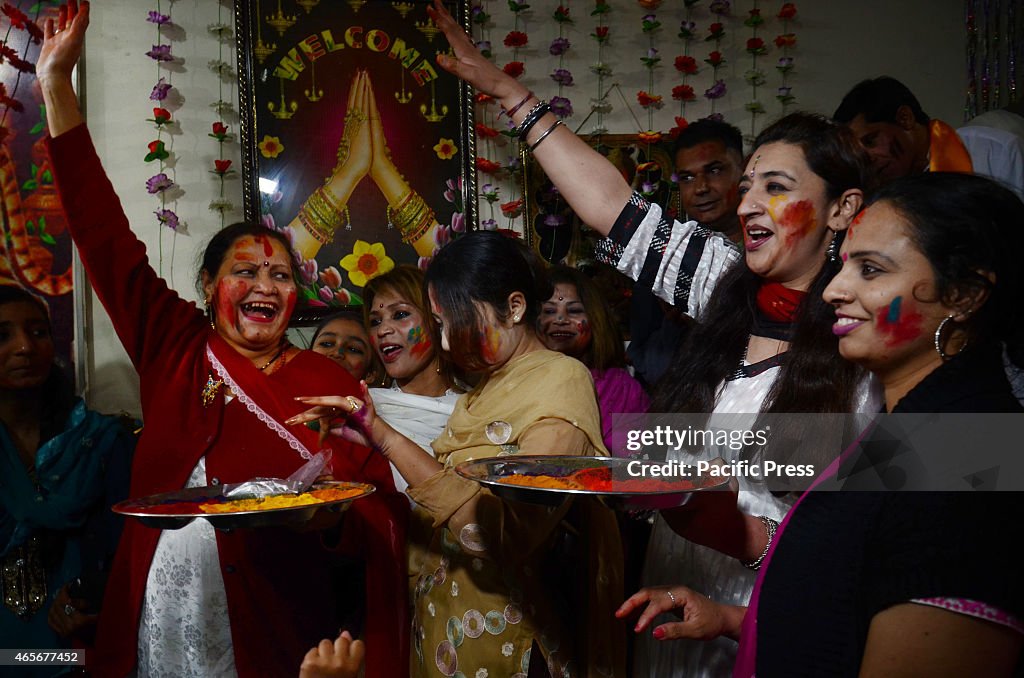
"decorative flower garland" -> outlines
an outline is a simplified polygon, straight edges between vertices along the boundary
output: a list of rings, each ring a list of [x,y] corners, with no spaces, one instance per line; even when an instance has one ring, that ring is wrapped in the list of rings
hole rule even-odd
[[[148,11],[146,21],[155,26],[157,43],[145,54],[156,63],[157,81],[150,93],[150,100],[157,103],[152,116],[147,121],[153,123],[157,131],[156,138],[147,145],[148,152],[143,158],[146,163],[158,162],[158,172],[146,180],[146,189],[149,194],[157,197],[160,206],[154,212],[158,225],[170,229],[174,234],[187,233],[187,226],[169,206],[183,193],[175,181],[175,169],[165,163],[174,151],[168,149],[163,136],[170,126],[178,124],[165,104],[171,91],[170,74],[164,78],[162,64],[181,61],[171,53],[171,44],[162,44],[164,27],[174,26],[171,14],[162,12],[161,0],[157,0],[157,9]],[[163,229],[158,233],[158,271],[163,276]],[[169,140],[173,147],[173,137],[168,133]],[[173,248],[171,266],[173,270]]]
[[[782,5],[776,17],[783,21],[783,33],[775,37],[774,44],[783,51],[777,67],[782,75],[782,82],[777,92],[776,98],[781,103],[783,115],[787,112],[787,108],[795,102],[796,98],[792,94],[792,90],[788,78],[793,66],[793,61],[789,51],[796,46],[796,34],[790,31],[789,22],[795,18],[797,13],[796,5],[791,2],[787,2]]]
[[[591,134],[600,135],[607,133],[607,129],[604,125],[604,116],[612,111],[612,107],[608,99],[609,90],[605,90],[605,81],[613,72],[610,66],[604,62],[604,49],[609,39],[609,27],[605,25],[605,17],[611,10],[611,5],[599,0],[590,15],[597,18],[597,24],[591,36],[597,43],[597,61],[589,68],[597,77],[597,88],[596,97],[591,100],[591,110],[596,116],[595,127],[591,130]]]
[[[232,25],[223,21],[223,4],[218,2],[218,22],[207,26],[208,31],[218,42],[218,58],[209,62],[208,67],[216,75],[218,82],[218,100],[212,105],[218,119],[211,124],[211,133],[207,134],[217,142],[218,153],[214,163],[214,167],[210,172],[218,178],[217,196],[209,203],[209,209],[219,213],[220,227],[224,227],[226,213],[234,209],[233,203],[225,197],[225,179],[235,174],[231,159],[225,158],[224,146],[235,139],[225,121],[225,114],[231,112],[234,107],[224,99],[224,83],[234,81],[236,74],[230,62],[224,59],[224,48],[233,46],[234,30]],[[266,156],[268,147],[273,155],[279,154],[283,149],[278,138],[268,136],[260,145],[261,150]],[[229,49],[229,55],[233,53],[234,49]]]
[[[710,11],[716,15],[716,20],[708,28],[708,35],[705,40],[714,42],[714,49],[704,61],[712,66],[712,76],[713,84],[704,93],[704,97],[710,101],[710,113],[708,117],[712,119],[722,119],[722,115],[716,112],[716,102],[725,95],[727,91],[725,80],[718,77],[719,68],[727,62],[721,51],[721,42],[725,35],[723,20],[725,16],[729,14],[731,7],[729,0],[713,0],[709,6]]]
[[[655,111],[663,106],[663,96],[654,94],[654,70],[661,61],[655,43],[655,33],[659,31],[661,23],[653,12],[643,16],[641,20],[641,30],[648,39],[647,54],[640,59],[647,71],[648,77],[648,85],[646,90],[637,91],[637,101],[647,114],[647,123],[646,130],[640,129],[638,137],[640,142],[648,145],[659,142],[662,134],[654,130],[653,116]],[[638,0],[639,4],[645,9],[656,7],[658,3],[647,0]]]
[[[0,104],[3,108],[3,112],[0,116],[0,143],[8,136],[9,131],[5,124],[10,110],[19,113],[24,112],[24,104],[16,98],[22,74],[35,72],[35,66],[26,60],[29,43],[40,44],[44,35],[37,22],[42,3],[38,3],[34,6],[35,18],[31,19],[18,8],[5,1],[0,8],[0,12],[7,17],[10,23],[4,36],[0,43],[0,66],[7,62],[18,72],[13,89],[9,92],[4,84],[0,82]],[[8,43],[12,30],[25,30],[30,36],[30,42],[26,44],[24,55],[19,55]],[[45,122],[42,121],[31,130],[35,134],[45,129]]]
[[[758,29],[765,21],[761,15],[757,0],[753,0],[754,4],[743,24],[751,29],[751,36],[746,42],[746,50],[751,56],[751,67],[744,75],[744,79],[751,87],[751,99],[745,105],[745,110],[751,114],[749,139],[751,143],[757,132],[757,117],[765,113],[765,107],[758,98],[758,87],[766,83],[765,72],[758,67],[758,57],[767,53],[768,49],[763,39],[758,36]]]
[[[696,100],[696,95],[693,88],[688,82],[689,77],[698,74],[699,68],[696,59],[690,54],[691,44],[696,36],[696,25],[692,18],[693,7],[700,0],[684,0],[686,14],[685,19],[681,21],[678,36],[683,42],[684,46],[683,54],[676,57],[674,61],[675,68],[681,75],[681,84],[673,87],[672,94],[673,99],[680,102],[679,115],[675,117],[675,124],[669,133],[674,140],[688,125],[686,118],[686,104]]]

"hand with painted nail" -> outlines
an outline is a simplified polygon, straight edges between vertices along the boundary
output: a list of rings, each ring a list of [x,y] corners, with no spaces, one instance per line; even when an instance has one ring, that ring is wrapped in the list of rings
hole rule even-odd
[[[296,397],[298,401],[313,407],[286,420],[287,425],[304,424],[320,433],[321,444],[330,434],[363,446],[380,449],[379,443],[393,430],[377,415],[365,381],[360,381],[361,397],[351,396],[326,396]]]
[[[652,634],[657,640],[685,639],[709,640],[722,636],[738,639],[743,617],[746,611],[745,607],[719,604],[685,586],[661,586],[641,589],[625,601],[615,613],[616,617],[621,619],[641,611],[633,631],[640,633],[649,627],[658,615],[671,612],[682,621],[662,624],[653,629]]]
[[[343,631],[333,642],[329,639],[324,639],[315,647],[308,651],[301,664],[299,678],[355,678],[359,673],[365,654],[365,646],[362,640],[353,640],[348,631]]]

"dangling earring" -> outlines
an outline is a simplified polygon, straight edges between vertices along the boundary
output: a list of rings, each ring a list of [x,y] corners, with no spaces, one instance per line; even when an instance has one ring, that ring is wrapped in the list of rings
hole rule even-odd
[[[211,308],[212,298],[207,297],[204,301],[205,307],[205,312],[208,318],[209,323],[212,330],[216,331],[216,328],[214,320],[214,315]]]
[[[834,234],[828,246],[826,253],[826,260],[830,263],[835,263],[839,261],[838,253],[840,245],[841,233],[837,231]]]
[[[943,349],[943,341],[942,334],[947,323],[953,319],[954,315],[951,314],[941,321],[934,334],[934,347],[942,360],[945,361],[960,354],[967,346],[968,342],[965,340],[956,354],[947,354]]]

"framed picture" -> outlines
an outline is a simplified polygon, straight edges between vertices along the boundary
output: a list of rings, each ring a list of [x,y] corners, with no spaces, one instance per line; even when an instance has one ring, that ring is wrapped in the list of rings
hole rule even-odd
[[[79,394],[86,389],[84,322],[84,277],[78,264],[53,176],[46,144],[47,133],[45,111],[33,68],[40,48],[26,29],[27,25],[40,26],[49,18],[57,18],[57,6],[41,7],[30,19],[15,9],[0,16],[0,43],[6,55],[0,62],[0,80],[4,101],[0,106],[0,186],[3,192],[3,208],[0,221],[3,237],[0,241],[0,285],[20,287],[43,300],[49,309],[57,357],[68,366],[69,377],[73,375]],[[77,91],[78,69],[73,75]]]
[[[528,220],[527,240],[536,252],[549,263],[578,267],[592,263],[594,247],[601,235],[586,227],[558,192],[537,162],[527,154],[522,160],[525,167],[523,193],[526,197],[524,210]],[[672,216],[679,212],[679,197],[677,184],[671,179],[674,169],[672,142],[667,140],[652,144],[640,141],[637,135],[629,134],[610,135],[581,137],[617,167],[633,188],[657,203],[668,208]]]
[[[437,249],[475,222],[475,142],[470,88],[436,65],[435,55],[449,46],[426,12],[427,2],[372,0],[235,0],[238,36],[245,217],[287,232],[301,260],[301,290],[293,323],[310,323],[338,308],[360,303],[365,282],[399,264],[426,265]],[[447,8],[468,27],[469,10],[465,0],[450,0]]]

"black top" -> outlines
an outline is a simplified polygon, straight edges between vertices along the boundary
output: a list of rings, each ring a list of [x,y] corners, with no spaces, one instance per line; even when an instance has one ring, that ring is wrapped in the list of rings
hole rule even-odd
[[[1024,505],[1019,493],[822,491],[809,493],[792,515],[776,547],[763,580],[757,611],[757,676],[857,676],[872,616],[891,606],[919,598],[940,597],[964,598],[982,602],[1024,619],[1024,578],[1011,555],[1024,540]],[[997,348],[976,348],[956,357],[935,370],[896,405],[895,412],[1023,412],[1024,408],[1012,396]]]

